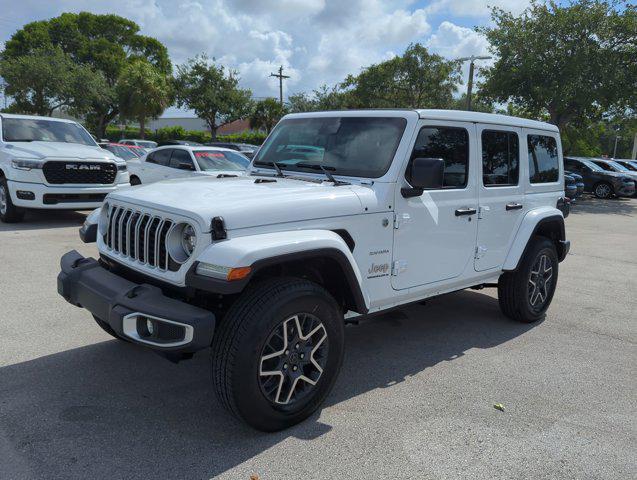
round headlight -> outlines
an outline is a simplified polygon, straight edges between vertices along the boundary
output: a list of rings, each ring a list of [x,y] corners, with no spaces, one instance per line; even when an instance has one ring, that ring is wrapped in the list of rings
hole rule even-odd
[[[181,243],[184,250],[189,257],[192,254],[196,246],[196,234],[194,228],[190,225],[186,224],[182,231]]]

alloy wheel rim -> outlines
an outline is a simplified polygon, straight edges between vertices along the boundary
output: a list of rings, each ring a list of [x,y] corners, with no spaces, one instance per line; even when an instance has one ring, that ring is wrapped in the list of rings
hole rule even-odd
[[[304,313],[298,313],[286,319],[275,327],[266,341],[260,357],[259,366],[259,382],[262,393],[272,403],[279,406],[288,406],[298,402],[304,398],[314,389],[322,375],[327,362],[329,345],[327,332],[322,322],[315,315]]]
[[[545,254],[538,257],[531,270],[528,282],[528,297],[531,307],[537,311],[542,309],[546,302],[550,291],[553,279],[553,265],[551,259]]]
[[[6,214],[7,208],[7,204],[6,191],[3,185],[0,185],[0,213],[5,214]]]
[[[608,185],[602,184],[597,187],[597,192],[600,197],[605,197],[609,195],[610,191]]]

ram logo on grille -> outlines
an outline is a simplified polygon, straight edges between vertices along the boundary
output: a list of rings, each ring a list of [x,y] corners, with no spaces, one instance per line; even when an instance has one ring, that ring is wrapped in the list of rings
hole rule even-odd
[[[86,164],[66,164],[66,170],[82,170],[93,171],[97,171],[101,170],[101,166],[93,164],[94,165]]]
[[[176,223],[171,220],[162,218],[158,216],[121,206],[110,206],[108,213],[107,231],[103,233],[106,246],[111,250],[121,255],[140,262],[143,264],[163,270],[169,269],[170,263],[170,256],[167,250],[167,241],[168,235]]]

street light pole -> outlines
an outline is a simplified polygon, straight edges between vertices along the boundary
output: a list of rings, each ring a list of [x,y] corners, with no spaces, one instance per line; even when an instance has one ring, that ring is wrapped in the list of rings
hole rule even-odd
[[[463,57],[456,60],[460,62],[470,61],[469,76],[468,80],[467,93],[467,110],[471,112],[471,100],[473,84],[474,66],[475,60],[486,60],[494,58],[490,56],[477,56],[473,55],[469,57]]]
[[[280,100],[280,104],[283,105],[283,79],[291,78],[289,76],[283,75],[283,66],[280,66],[279,71],[278,69],[278,74],[272,73],[269,75],[272,77],[277,77],[279,80]]]
[[[620,137],[616,135],[615,140],[613,154],[613,159],[617,157],[616,156],[618,140]]]

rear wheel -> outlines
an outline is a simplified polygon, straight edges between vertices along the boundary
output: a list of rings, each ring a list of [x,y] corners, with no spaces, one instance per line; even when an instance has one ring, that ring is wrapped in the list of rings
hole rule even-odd
[[[266,280],[245,293],[232,307],[219,326],[214,338],[212,352],[214,388],[222,404],[234,414],[256,429],[266,431],[280,430],[300,422],[310,415],[321,405],[333,386],[342,362],[344,338],[344,319],[335,301],[321,286],[305,280],[288,278]]]
[[[498,284],[498,299],[501,310],[508,317],[521,322],[529,323],[534,322],[543,318],[552,300],[556,287],[558,275],[558,259],[555,245],[550,239],[543,237],[534,237],[518,269],[513,272],[506,272],[500,276]]]
[[[601,182],[596,185],[594,189],[594,194],[597,198],[604,199],[610,198],[613,194],[613,190],[611,185],[606,182]]]
[[[5,223],[17,223],[23,220],[25,214],[25,210],[14,205],[11,199],[6,179],[0,176],[0,220]]]

